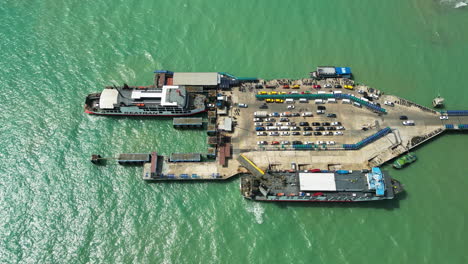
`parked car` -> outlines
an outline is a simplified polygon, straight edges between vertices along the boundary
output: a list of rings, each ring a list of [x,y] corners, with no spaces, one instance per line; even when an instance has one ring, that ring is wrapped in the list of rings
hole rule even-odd
[[[313,121],[312,126],[319,126],[322,125],[318,122],[314,122]]]
[[[408,120],[408,117],[404,115],[403,115],[398,118],[401,120]]]
[[[239,106],[238,107],[242,108],[246,108],[249,106],[246,104],[241,103],[237,105]]]
[[[414,126],[415,124],[416,123],[412,120],[408,120],[401,122],[404,124],[402,125],[409,126]]]
[[[326,84],[325,83],[324,88],[332,88],[332,85],[330,84]]]
[[[253,118],[253,121],[256,122],[262,122],[262,118]]]
[[[273,126],[274,124],[275,123],[268,122],[264,124],[266,125],[264,126]]]
[[[291,143],[288,141],[281,141],[281,144],[284,145],[288,145]]]
[[[325,128],[323,127],[315,127],[315,129],[313,130],[318,131],[325,131]]]
[[[275,118],[266,118],[265,121],[272,122],[276,121],[275,120]]]
[[[328,114],[327,113],[327,117],[331,118],[335,118],[338,116],[336,114],[332,113]]]
[[[317,110],[316,113],[319,114],[325,114],[325,111],[323,110]]]
[[[313,88],[318,89],[322,88],[321,87],[320,85],[313,85]]]
[[[257,136],[265,136],[268,134],[265,132],[257,132]]]
[[[328,122],[322,122],[322,126],[330,126],[330,123]]]
[[[333,132],[329,131],[325,131],[327,132],[323,132],[321,133],[325,136],[332,136],[333,134]]]
[[[279,136],[279,132],[269,132],[269,135],[272,136]]]
[[[335,131],[337,132],[332,133],[337,136],[342,135],[343,135],[343,132],[339,131]]]
[[[393,108],[394,104],[395,103],[388,101],[384,101],[384,104],[390,106],[392,106]]]
[[[329,145],[335,145],[336,144],[335,141],[327,141],[326,144]]]
[[[342,86],[338,84],[333,87],[337,88],[342,88]]]
[[[285,124],[288,126],[296,126],[296,123],[294,122],[289,122]]]
[[[331,125],[334,126],[341,126],[341,122],[332,122]]]
[[[304,127],[304,131],[311,131],[314,129],[311,127]]]
[[[446,115],[441,115],[439,118],[442,120],[448,120],[448,116]]]
[[[262,127],[258,126],[254,129],[257,131],[265,131],[265,127]]]
[[[320,132],[315,132],[313,133],[315,136],[319,136],[323,134]]]
[[[336,129],[339,130],[344,130],[346,129],[342,126],[336,126]]]
[[[328,127],[326,128],[328,131],[332,131],[337,130],[336,127]]]
[[[317,146],[318,145],[322,145],[327,143],[324,141],[316,141]]]
[[[282,133],[281,131],[281,136],[289,136],[290,134],[291,133],[287,131],[283,131]]]
[[[304,132],[303,131],[303,136],[311,136],[312,134],[312,132],[308,131]]]
[[[298,145],[302,144],[302,141],[292,141],[293,146],[294,145]]]
[[[295,109],[295,106],[293,105],[289,105],[288,104],[287,109]]]
[[[318,106],[317,109],[320,110],[326,110],[326,107],[324,106]]]
[[[291,128],[291,130],[296,131],[300,130],[300,127],[295,126]]]
[[[302,126],[309,126],[309,123],[307,122],[300,122],[299,125]]]
[[[265,141],[259,141],[258,140],[257,145],[266,145],[269,144]]]
[[[300,135],[300,132],[296,131],[290,133],[294,136]]]
[[[261,122],[255,122],[255,126],[263,126],[263,123]]]
[[[289,120],[290,119],[286,117],[283,117],[279,119],[281,120],[279,121],[284,122],[288,122]]]
[[[272,141],[271,145],[278,145],[281,143],[278,141]]]

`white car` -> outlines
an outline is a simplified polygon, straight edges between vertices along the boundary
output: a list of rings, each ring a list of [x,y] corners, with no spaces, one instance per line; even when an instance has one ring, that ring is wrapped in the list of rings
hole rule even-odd
[[[295,106],[293,105],[289,105],[288,104],[287,109],[295,109]]]
[[[393,108],[394,104],[395,103],[388,101],[384,101],[384,104],[390,106],[392,106]]]
[[[306,145],[310,145],[315,143],[310,141],[309,141],[305,141],[304,144]]]
[[[326,144],[325,141],[317,141],[316,143],[317,145],[321,145]]]
[[[335,145],[336,144],[335,141],[327,141],[326,144],[329,145]]]
[[[257,132],[257,136],[265,136],[268,134],[265,132]]]
[[[339,122],[332,122],[331,125],[334,126],[339,126],[342,124]]]
[[[312,134],[313,133],[309,131],[305,131],[304,133],[303,131],[303,136],[311,136]]]
[[[262,118],[254,118],[253,121],[256,122],[261,122],[262,120]]]
[[[272,136],[279,136],[279,132],[269,132],[269,135]]]
[[[247,108],[248,106],[249,105],[245,104],[240,103],[239,105],[238,103],[238,107],[243,108]]]
[[[442,115],[438,118],[440,118],[440,120],[448,120],[448,116],[446,115]]]
[[[332,88],[332,85],[330,84],[326,84],[325,83],[324,88]]]
[[[255,122],[255,126],[263,126],[263,123],[261,122]]]
[[[408,120],[401,122],[404,124],[402,125],[409,126],[414,126],[415,124],[416,123],[412,120]]]
[[[332,133],[337,136],[339,135],[339,136],[343,135],[343,132],[339,131],[335,131],[337,132]]]
[[[330,131],[329,131],[322,132],[322,135],[325,136],[332,136],[333,134],[334,133]]]
[[[273,118],[266,118],[265,121],[269,122],[273,122],[276,120]]]
[[[285,124],[288,126],[294,126],[297,124],[294,122],[289,122]]]
[[[288,136],[291,134],[287,131],[283,131],[282,133],[281,131],[281,136]]]
[[[276,124],[275,122],[275,126],[282,126],[282,123],[281,122],[277,122]]]
[[[258,140],[257,145],[266,145],[269,144],[265,141],[259,141]]]
[[[319,114],[325,114],[325,111],[323,110],[317,110],[316,113]]]
[[[288,141],[281,141],[281,144],[284,145],[288,145],[291,143]]]
[[[360,89],[358,91],[359,94],[363,94],[364,92],[364,90]]]
[[[291,130],[296,131],[300,130],[300,128],[295,126],[291,128]]]
[[[336,129],[339,130],[344,130],[346,129],[342,126],[337,126]]]

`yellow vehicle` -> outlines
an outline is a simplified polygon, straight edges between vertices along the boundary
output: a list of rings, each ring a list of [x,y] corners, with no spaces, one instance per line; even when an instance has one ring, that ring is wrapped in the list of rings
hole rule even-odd
[[[285,92],[279,92],[279,94],[288,94]]]
[[[265,101],[268,103],[270,103],[274,102],[274,99],[266,99]]]
[[[260,95],[264,95],[268,93],[265,91],[261,91],[257,93]]]
[[[282,103],[285,101],[282,99],[275,99],[275,102],[278,103]]]
[[[269,92],[270,95],[274,95],[279,94],[275,91],[273,91]]]
[[[353,86],[351,85],[345,85],[343,86],[345,89],[349,89],[352,90],[353,88]]]
[[[292,85],[292,89],[299,89],[300,87],[301,86],[297,84],[293,86]]]

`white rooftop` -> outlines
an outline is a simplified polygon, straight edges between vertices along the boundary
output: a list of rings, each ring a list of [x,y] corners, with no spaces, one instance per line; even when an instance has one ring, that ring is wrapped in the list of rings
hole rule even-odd
[[[102,93],[101,94],[99,102],[99,107],[102,109],[113,109],[116,104],[117,104],[118,100],[119,93],[118,92],[116,89],[104,89]]]
[[[301,191],[336,191],[335,175],[332,173],[299,173],[299,182]]]
[[[218,73],[216,72],[175,72],[173,76],[173,85],[208,85],[212,86],[217,85],[220,83],[220,78]]]

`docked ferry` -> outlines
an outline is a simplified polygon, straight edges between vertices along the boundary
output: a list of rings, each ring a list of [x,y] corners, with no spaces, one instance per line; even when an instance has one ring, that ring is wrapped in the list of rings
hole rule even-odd
[[[89,114],[105,115],[144,116],[187,116],[197,114],[206,111],[205,102],[206,97],[202,94],[191,93],[187,92],[184,86],[164,86],[160,88],[156,87],[130,87],[125,85],[122,87],[107,87],[100,93],[91,94],[87,96],[85,104],[85,112]]]
[[[372,201],[394,199],[397,194],[403,191],[402,185],[396,180],[383,173],[377,166],[370,170],[350,171],[346,170],[330,171],[325,171],[315,170],[304,172],[268,172],[259,178],[252,175],[248,175],[241,178],[241,191],[243,196],[248,199],[259,201],[284,202],[353,202]]]
[[[113,86],[107,87],[100,93],[89,94],[86,98],[85,105],[85,112],[89,114],[105,115],[146,116],[186,116],[198,114],[206,111],[206,96],[203,89],[210,89],[218,87],[224,79],[224,75],[215,72],[211,73],[194,73],[162,71],[155,71],[154,85],[148,86],[132,86],[124,85],[120,87]]]

